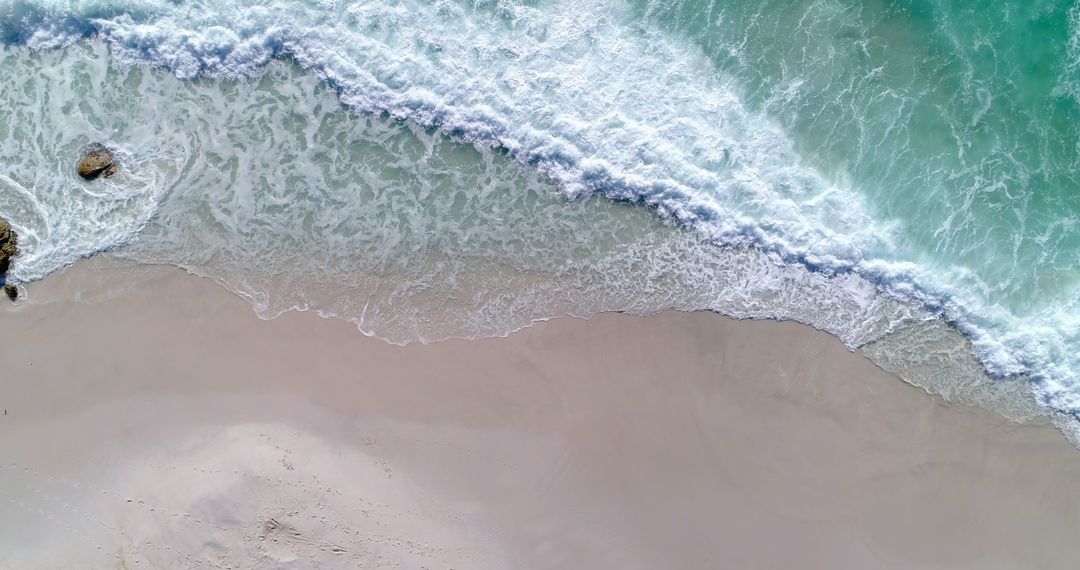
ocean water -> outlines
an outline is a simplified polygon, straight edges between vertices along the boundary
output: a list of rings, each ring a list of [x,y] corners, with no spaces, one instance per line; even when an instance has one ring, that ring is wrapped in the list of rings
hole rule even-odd
[[[26,284],[97,252],[145,264],[169,263],[217,280],[246,299],[266,319],[297,308],[355,321],[362,331],[396,343],[507,334],[538,319],[609,311],[712,310],[740,318],[794,319],[818,327],[926,389],[1023,419],[1050,413],[1069,433],[1080,410],[1080,116],[1080,9],[1069,2],[637,1],[328,1],[0,0],[0,152],[9,166],[0,173],[0,211],[24,236],[11,279]],[[117,148],[124,169],[114,178],[87,184],[73,175],[78,153],[94,142]]]

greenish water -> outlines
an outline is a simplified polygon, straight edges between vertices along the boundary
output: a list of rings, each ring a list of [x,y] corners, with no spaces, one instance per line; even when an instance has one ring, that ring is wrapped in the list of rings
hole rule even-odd
[[[836,181],[858,188],[878,219],[904,224],[902,233],[889,251],[867,253],[888,258],[901,251],[930,273],[954,273],[963,283],[1021,316],[1055,310],[1075,299],[1080,268],[1077,263],[1080,240],[1075,215],[1080,204],[1077,142],[1079,125],[1070,58],[1069,2],[784,2],[752,3],[708,2],[650,2],[637,6],[645,20],[694,39],[720,70],[736,76],[746,102],[782,123],[806,162]]]

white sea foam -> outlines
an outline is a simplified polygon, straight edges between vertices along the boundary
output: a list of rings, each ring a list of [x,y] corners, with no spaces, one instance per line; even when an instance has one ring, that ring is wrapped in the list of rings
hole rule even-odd
[[[1070,309],[1020,317],[986,301],[963,267],[932,267],[904,248],[903,226],[876,218],[857,190],[804,166],[782,128],[742,104],[738,88],[693,47],[632,22],[617,3],[564,2],[541,6],[515,3],[379,2],[289,3],[271,7],[250,2],[87,2],[12,1],[1,30],[8,42],[46,49],[94,35],[110,47],[109,56],[98,46],[76,64],[51,51],[35,56],[66,71],[44,80],[9,75],[3,102],[35,113],[6,125],[36,146],[9,181],[22,205],[0,205],[30,237],[29,253],[12,272],[15,279],[32,280],[77,258],[129,240],[160,210],[133,255],[160,255],[191,268],[204,268],[247,296],[266,317],[292,307],[313,308],[359,320],[361,327],[398,341],[505,332],[536,318],[577,311],[713,308],[740,317],[795,318],[833,332],[854,348],[910,322],[943,316],[970,336],[983,363],[997,375],[1032,375],[1044,404],[1057,410],[1080,410],[1080,390],[1074,389],[1079,321]],[[630,240],[607,204],[612,229],[587,233],[601,224],[580,214],[591,201],[548,203],[557,220],[527,209],[544,182],[503,163],[500,151],[552,179],[568,198],[594,195],[642,204],[697,231],[674,238]],[[125,147],[130,165],[112,191],[98,195],[70,178],[67,156],[96,139]],[[327,128],[331,109],[293,74],[259,75],[274,58],[289,58],[330,84],[341,102],[366,115]],[[488,249],[447,246],[469,243],[473,226],[445,224],[455,239],[420,239],[444,214],[467,211],[479,207],[477,227],[517,233],[514,239],[494,233],[479,241]],[[224,91],[132,69],[106,79],[108,60],[162,67],[181,79],[254,77],[254,83],[229,83]],[[512,227],[486,216],[484,197],[506,194],[528,213]],[[429,318],[441,294],[476,293],[442,319]],[[530,244],[528,231],[576,238],[556,249],[543,240]],[[463,275],[454,255],[473,259],[478,275]],[[5,65],[25,65],[26,53],[8,48]],[[467,153],[441,135],[478,145]],[[264,246],[267,227],[285,240]],[[27,192],[50,208],[25,206]],[[33,210],[43,223],[11,212]],[[498,280],[503,262],[514,270]],[[411,277],[391,284],[382,276]],[[905,303],[879,295],[880,287]],[[456,324],[428,330],[432,322]]]

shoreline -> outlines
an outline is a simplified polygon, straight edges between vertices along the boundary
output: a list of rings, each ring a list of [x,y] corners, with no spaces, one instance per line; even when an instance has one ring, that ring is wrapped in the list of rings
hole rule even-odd
[[[863,281],[882,295],[898,303],[912,305],[917,310],[925,309],[969,340],[978,344],[980,335],[991,341],[1009,336],[1005,334],[996,335],[975,325],[968,313],[977,314],[974,309],[958,309],[964,303],[952,302],[948,296],[925,283],[909,282],[891,275],[895,272],[882,269],[861,268],[858,260],[833,266],[828,263],[807,261],[797,250],[787,251],[777,246],[768,246],[748,234],[739,239],[730,240],[730,244],[741,243],[752,244],[752,248],[763,255],[785,260],[792,266],[804,270],[809,274],[832,277],[839,276],[848,276]],[[337,105],[349,113],[359,113],[359,116],[367,116],[364,112],[344,101],[340,90],[334,87],[333,81],[329,81],[314,68],[298,64],[294,57],[290,57],[287,53],[270,55],[267,60],[257,63],[248,71],[251,77],[262,77],[273,68],[287,68],[320,86],[319,92],[332,93]],[[1045,370],[1035,369],[1027,369],[1026,365],[1017,363],[1026,361],[1022,350],[1002,345],[990,350],[984,346],[980,348],[979,365],[991,379],[1001,380],[1003,374],[1025,368],[1023,373],[1033,376],[1043,375],[1046,381],[1053,384],[1058,383],[1052,376],[1053,367],[1044,367]],[[109,39],[108,35],[91,37],[92,35],[73,37],[63,42],[64,48],[32,48],[17,42],[7,44],[7,49],[26,50],[38,57],[62,49],[78,45],[80,49],[88,47],[95,51],[97,56],[105,58],[112,58],[112,51],[119,46],[117,38]],[[127,65],[154,70],[168,76],[168,71],[174,63],[164,60],[154,62],[149,60],[136,63],[133,59],[119,65],[112,59],[108,59],[107,67],[123,67]],[[226,82],[237,79],[226,73],[215,74],[213,70],[220,62],[211,61],[206,64],[210,66],[182,80],[175,77],[169,79],[184,82],[196,77],[209,78],[215,81]],[[660,215],[651,211],[647,214],[664,223],[671,223],[689,231],[701,231],[692,224],[668,215]],[[619,187],[615,187],[597,192],[596,196],[603,196],[605,200],[622,201],[631,205],[634,201],[619,200],[624,193]],[[1070,406],[1051,402],[1048,408],[1053,413],[1063,416],[1069,414]],[[95,249],[86,250],[83,254],[88,255],[122,246],[125,241],[121,240]],[[812,322],[803,315],[783,313],[783,309],[778,309],[778,317],[789,318],[803,322]],[[137,223],[124,239],[129,240],[138,234]],[[997,354],[1008,354],[1009,357],[998,363]],[[1069,434],[1075,439],[1080,438],[1080,431]],[[1003,330],[1009,329],[1008,323],[1000,323]],[[1062,366],[1057,368],[1066,371],[1066,377],[1070,367]],[[1044,397],[1053,397],[1053,392],[1040,394]],[[1071,354],[1073,351],[1059,350],[1060,354]],[[906,293],[901,293],[909,286],[915,288]],[[520,159],[511,156],[516,163],[522,163]],[[438,123],[432,123],[429,127],[439,127]],[[468,144],[450,137],[457,143]],[[1037,389],[1040,385],[1034,382],[1032,386]],[[63,60],[63,57],[55,57],[54,60]],[[12,187],[19,185],[12,181]],[[840,331],[835,334],[842,335],[844,331]],[[543,178],[543,168],[539,173]],[[66,262],[72,262],[76,259],[70,259]],[[811,326],[820,326],[820,322]],[[1040,346],[1037,342],[1031,346]]]
[[[472,341],[508,337],[539,324],[566,318],[589,320],[601,315],[616,314],[639,318],[650,318],[666,313],[707,313],[735,321],[791,322],[829,336],[846,347],[848,351],[868,359],[881,371],[948,403],[979,408],[993,412],[1014,423],[1053,424],[1065,439],[1080,451],[1080,419],[1060,410],[1045,408],[1037,403],[1029,377],[1021,375],[1003,377],[994,375],[981,360],[972,344],[975,340],[958,324],[940,315],[931,317],[931,321],[915,321],[874,337],[853,348],[836,332],[796,317],[732,316],[720,309],[704,308],[689,309],[669,308],[645,312],[630,310],[601,310],[585,314],[569,313],[534,318],[500,333],[477,336],[442,336],[401,341],[382,336],[374,330],[366,330],[359,318],[342,316],[329,309],[294,306],[272,316],[265,316],[253,306],[253,310],[261,320],[273,320],[291,312],[312,313],[322,318],[343,321],[354,325],[360,334],[401,348],[412,344],[427,345],[450,341]],[[230,286],[224,279],[173,264],[143,264],[121,258],[111,258],[108,262],[122,268],[150,272],[177,269],[194,278],[206,279],[249,304],[256,304],[254,299]],[[929,373],[918,370],[919,359],[899,357],[894,342],[920,342],[936,346],[933,355],[938,361],[943,354],[953,357],[949,362],[938,362],[937,369]],[[879,288],[881,284],[874,284],[879,293],[898,303],[906,302]],[[90,263],[104,261],[99,257],[92,257]],[[942,348],[947,343],[952,350]]]
[[[0,529],[0,568],[49,568],[67,564],[178,567],[353,567],[357,564],[473,568],[652,568],[657,567],[1068,568],[1080,515],[1080,454],[1050,425],[1016,425],[984,409],[952,405],[904,383],[827,334],[794,322],[738,321],[716,314],[667,312],[648,317],[613,314],[541,322],[502,338],[396,346],[362,335],[353,324],[297,312],[261,321],[244,301],[210,281],[173,269],[132,270],[80,263],[40,284],[26,303],[0,308],[6,372],[0,381]]]

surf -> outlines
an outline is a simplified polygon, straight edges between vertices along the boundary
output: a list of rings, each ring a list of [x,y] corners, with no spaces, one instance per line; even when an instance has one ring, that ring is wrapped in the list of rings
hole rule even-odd
[[[890,345],[882,340],[941,320],[966,334],[982,366],[1003,386],[1029,385],[1045,409],[1072,415],[1080,408],[1073,348],[1078,341],[1072,280],[1031,310],[1006,303],[964,257],[937,257],[914,240],[913,218],[899,215],[829,152],[809,153],[803,130],[741,76],[746,69],[721,65],[716,50],[644,20],[634,5],[616,3],[288,3],[267,7],[247,3],[71,2],[9,2],[1,27],[8,69],[27,69],[44,61],[90,81],[69,88],[70,106],[80,99],[141,106],[128,119],[108,111],[75,127],[63,124],[57,108],[42,108],[20,128],[42,128],[13,140],[35,140],[61,132],[60,143],[35,149],[23,172],[52,171],[55,177],[11,181],[54,209],[48,224],[1,209],[32,236],[30,255],[12,274],[30,281],[102,249],[145,262],[165,261],[213,276],[249,300],[267,318],[298,307],[357,321],[361,329],[396,342],[504,334],[540,318],[612,310],[710,309],[741,318],[793,318],[838,335],[850,348]],[[64,176],[61,158],[90,135],[128,145],[140,180],[128,180],[105,214],[75,219],[57,214],[106,206]],[[11,72],[4,87],[5,106],[29,106],[34,81]],[[961,374],[925,369],[946,387]],[[212,108],[229,130],[197,117]],[[442,328],[425,325],[423,315],[441,315]],[[893,356],[918,343],[893,343]],[[448,297],[462,303],[440,309],[437,302]],[[268,226],[280,230],[276,240],[266,241]],[[281,165],[269,164],[261,156],[282,156]],[[979,223],[956,218],[959,228]]]

